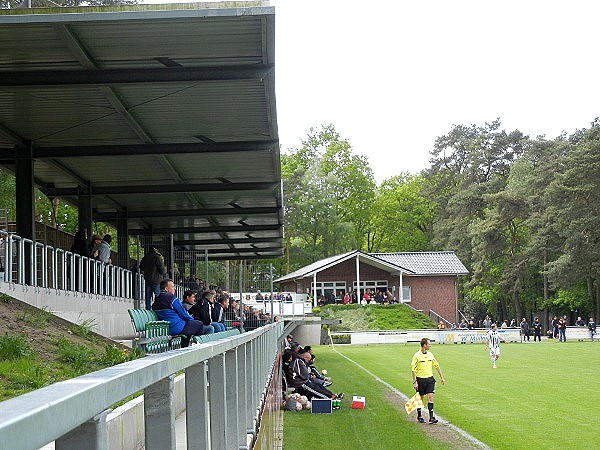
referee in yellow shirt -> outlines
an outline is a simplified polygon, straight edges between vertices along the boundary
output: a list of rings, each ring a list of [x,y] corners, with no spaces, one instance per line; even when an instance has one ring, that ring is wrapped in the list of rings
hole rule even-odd
[[[411,366],[414,389],[418,391],[422,399],[427,396],[429,416],[429,423],[434,424],[439,422],[434,415],[434,391],[436,382],[433,376],[433,367],[435,367],[440,376],[441,383],[445,385],[445,380],[435,356],[429,350],[431,345],[429,338],[423,338],[420,343],[421,349],[412,356]],[[420,407],[417,410],[417,421],[421,423],[425,422]]]

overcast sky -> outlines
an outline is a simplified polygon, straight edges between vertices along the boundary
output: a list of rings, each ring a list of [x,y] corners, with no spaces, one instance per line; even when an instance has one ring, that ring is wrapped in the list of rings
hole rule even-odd
[[[283,149],[299,147],[311,127],[319,128],[322,124],[333,123],[340,135],[349,141],[356,153],[367,156],[378,181],[405,171],[417,172],[429,165],[429,153],[436,137],[447,133],[454,124],[481,125],[500,117],[506,130],[518,129],[533,137],[543,134],[548,138],[587,127],[600,113],[599,1],[542,1],[430,0],[426,1],[270,0],[276,9],[276,87],[279,135]]]
[[[367,156],[378,182],[405,171],[415,173],[427,167],[435,138],[448,133],[453,125],[483,125],[499,117],[505,130],[517,129],[533,137],[544,135],[550,139],[588,126],[600,113],[600,39],[598,35],[600,0],[429,0],[425,1],[385,0],[269,0],[276,10],[276,95],[280,144],[283,149],[298,148],[311,127],[318,129],[323,124],[332,123],[343,138],[348,140],[356,153]],[[145,0],[146,3],[168,3],[168,0]]]

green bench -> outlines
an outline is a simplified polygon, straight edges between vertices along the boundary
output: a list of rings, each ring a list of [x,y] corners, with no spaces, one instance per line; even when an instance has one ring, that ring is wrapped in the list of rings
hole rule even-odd
[[[240,334],[239,329],[232,329],[216,333],[206,335],[196,336],[197,342],[202,343],[208,343],[217,340],[233,336]]]
[[[139,347],[146,353],[159,353],[181,347],[181,335],[173,336],[169,335],[169,322],[160,320],[154,311],[143,309],[130,309],[128,310],[134,330],[135,334],[133,343],[135,347]]]
[[[139,347],[146,353],[159,353],[174,349],[181,348],[181,340],[184,335],[171,336],[169,333],[169,322],[160,320],[154,311],[143,309],[129,309],[128,312],[130,316],[135,333],[134,343],[134,347]],[[222,332],[199,336],[193,336],[190,343],[206,343],[240,334],[238,328],[234,328]]]

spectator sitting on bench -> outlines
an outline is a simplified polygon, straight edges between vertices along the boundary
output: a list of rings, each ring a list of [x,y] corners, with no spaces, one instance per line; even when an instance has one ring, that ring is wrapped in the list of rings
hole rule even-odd
[[[308,367],[311,372],[311,378],[313,381],[326,387],[330,386],[332,384],[331,377],[325,376],[314,366],[314,362],[316,357],[312,351],[312,347],[308,345],[304,346],[304,351],[307,351],[311,356],[310,360],[306,362]]]
[[[227,328],[225,322],[225,312],[229,306],[229,297],[227,293],[222,293],[217,302],[214,302],[213,313],[212,317],[213,321],[222,324],[223,328],[224,326],[226,331]]]
[[[155,299],[152,308],[160,319],[169,322],[169,333],[174,336],[182,334],[186,337],[182,339],[182,347],[187,347],[192,336],[215,333],[213,327],[204,325],[201,321],[196,320],[187,313],[180,299],[176,297],[174,284],[172,280],[168,279],[160,282],[161,293]]]
[[[214,290],[204,290],[201,300],[189,309],[189,313],[197,320],[201,321],[205,325],[210,325],[214,328],[215,332],[226,331],[226,328],[224,324],[213,321],[214,297],[216,293]]]
[[[290,386],[295,388],[298,393],[305,395],[310,399],[314,398],[327,399],[342,399],[344,395],[343,393],[335,395],[322,385],[311,380],[311,375],[310,370],[307,364],[312,358],[312,355],[307,350],[303,349],[299,351],[298,357],[293,358],[288,370],[290,371],[288,378],[290,381]]]

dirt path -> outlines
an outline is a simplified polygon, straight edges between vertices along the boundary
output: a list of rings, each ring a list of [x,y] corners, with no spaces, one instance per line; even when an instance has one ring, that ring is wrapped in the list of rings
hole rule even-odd
[[[420,425],[425,433],[433,439],[444,443],[454,449],[480,449],[491,450],[488,446],[478,440],[461,429],[453,425],[438,415],[439,423],[434,425],[426,423]],[[371,376],[376,380],[385,386],[385,396],[387,401],[393,405],[396,409],[402,412],[401,416],[407,421],[416,421],[416,413],[409,415],[405,414],[404,405],[408,399],[408,397],[383,380],[372,373],[355,361],[348,357],[336,351],[337,354],[351,362],[360,368]]]

